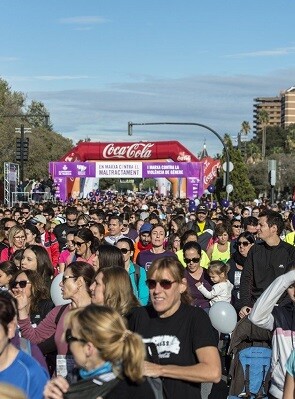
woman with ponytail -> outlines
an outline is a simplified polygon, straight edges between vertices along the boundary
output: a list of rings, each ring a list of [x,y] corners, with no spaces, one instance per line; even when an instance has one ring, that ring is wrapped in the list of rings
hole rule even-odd
[[[116,310],[107,307],[92,304],[82,309],[77,309],[70,312],[65,324],[65,339],[68,344],[78,368],[77,373],[73,372],[65,378],[60,376],[50,381],[47,385],[44,392],[44,399],[76,398],[80,394],[80,398],[89,398],[102,396],[102,389],[107,389],[103,394],[104,399],[118,398],[123,399],[155,399],[154,393],[149,383],[143,376],[143,369],[145,354],[145,348],[140,336],[127,329],[123,318]]]

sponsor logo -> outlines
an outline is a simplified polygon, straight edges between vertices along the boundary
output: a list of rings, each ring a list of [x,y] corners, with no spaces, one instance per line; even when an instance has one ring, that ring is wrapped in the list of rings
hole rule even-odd
[[[106,146],[103,151],[103,159],[118,159],[116,158],[124,159],[147,159],[151,157],[152,153],[151,149],[154,145],[154,143],[134,143],[130,145],[126,146],[116,145],[112,143]]]
[[[180,343],[179,339],[175,336],[169,335],[164,335],[162,336],[155,336],[151,338],[143,339],[144,343],[152,343],[156,345],[157,350],[159,358],[170,358],[171,354],[179,354],[180,350]]]
[[[180,152],[177,158],[177,161],[180,162],[191,162],[191,156],[187,154],[183,153],[185,152]]]

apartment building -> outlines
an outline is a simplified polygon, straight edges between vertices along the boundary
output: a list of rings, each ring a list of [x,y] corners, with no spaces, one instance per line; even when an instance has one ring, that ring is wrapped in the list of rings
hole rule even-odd
[[[265,110],[268,114],[269,120],[267,124],[269,126],[280,126],[286,128],[291,124],[295,124],[295,86],[293,86],[288,89],[281,92],[279,96],[275,97],[260,97],[254,99],[253,114],[253,131],[254,135],[262,129],[262,127],[258,117],[261,110]]]

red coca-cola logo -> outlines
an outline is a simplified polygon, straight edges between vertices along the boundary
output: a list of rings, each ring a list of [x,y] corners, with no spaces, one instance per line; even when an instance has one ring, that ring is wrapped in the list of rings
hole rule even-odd
[[[152,153],[151,149],[154,145],[154,143],[134,143],[130,145],[124,146],[120,145],[116,145],[112,143],[106,146],[103,151],[103,159],[118,159],[116,158],[124,159],[146,159],[151,157]]]
[[[180,162],[191,162],[191,156],[187,154],[184,153],[186,152],[180,152],[177,158],[177,161]]]

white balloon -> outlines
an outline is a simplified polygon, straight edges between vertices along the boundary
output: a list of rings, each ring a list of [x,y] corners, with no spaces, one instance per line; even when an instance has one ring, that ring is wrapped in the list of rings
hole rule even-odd
[[[232,192],[233,190],[233,185],[232,184],[228,184],[226,187],[226,191],[228,194]]]
[[[196,206],[198,206],[200,203],[200,201],[197,197],[194,201]]]
[[[221,333],[228,334],[232,333],[237,323],[237,314],[235,308],[229,303],[224,301],[220,301],[213,304],[209,311],[209,316],[213,327]]]
[[[63,273],[59,273],[52,281],[50,290],[51,298],[55,306],[67,304],[71,303],[71,300],[67,300],[63,299],[61,288],[59,284],[62,281]]]

